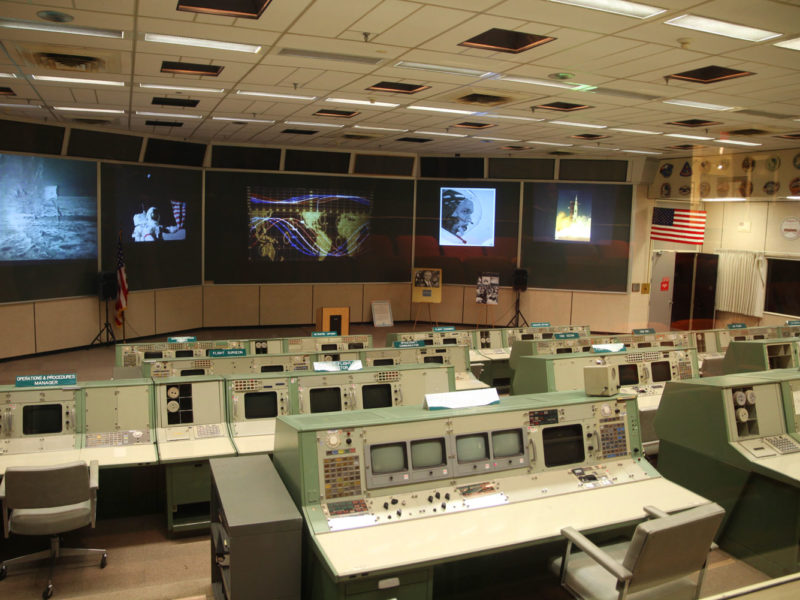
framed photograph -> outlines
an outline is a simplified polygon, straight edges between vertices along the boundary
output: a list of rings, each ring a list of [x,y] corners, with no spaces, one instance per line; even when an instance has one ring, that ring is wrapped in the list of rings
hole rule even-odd
[[[499,273],[481,273],[477,280],[476,291],[476,303],[490,305],[494,305],[498,304],[499,283]]]
[[[412,302],[431,303],[441,303],[441,290],[442,270],[434,268],[414,268],[413,275]]]

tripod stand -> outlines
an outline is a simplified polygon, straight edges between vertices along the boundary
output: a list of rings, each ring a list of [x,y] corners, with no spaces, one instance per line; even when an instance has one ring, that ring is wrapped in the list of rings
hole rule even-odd
[[[109,320],[109,316],[108,299],[104,299],[105,305],[105,322],[93,340],[90,345],[97,343],[99,344],[116,342],[116,338],[112,327]],[[102,339],[105,334],[105,340]]]
[[[520,297],[521,291],[517,289],[515,292],[516,296],[515,301],[515,313],[509,322],[505,327],[520,327],[520,319],[526,328],[529,324],[520,309]]]

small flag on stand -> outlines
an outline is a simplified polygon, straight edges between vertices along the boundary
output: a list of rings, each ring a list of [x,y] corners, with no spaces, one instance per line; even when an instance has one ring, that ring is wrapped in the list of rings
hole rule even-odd
[[[124,322],[124,317],[123,312],[127,309],[128,288],[122,242],[122,233],[120,232],[118,240],[117,259],[117,297],[115,303],[116,314],[115,319],[116,326],[122,326]]]
[[[706,223],[706,211],[700,211],[655,207],[653,213],[651,228],[651,239],[685,244],[702,245],[704,241],[704,235]]]

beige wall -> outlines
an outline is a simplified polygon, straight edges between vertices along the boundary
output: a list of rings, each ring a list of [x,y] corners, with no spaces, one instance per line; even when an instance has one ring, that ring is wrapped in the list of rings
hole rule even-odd
[[[210,327],[248,326],[259,323],[259,285],[227,285],[223,286],[207,285],[203,287],[203,327]]]
[[[23,303],[21,304],[12,304],[0,305],[0,322],[2,326],[0,330],[0,358],[32,354],[36,352],[34,307],[33,303]]]
[[[89,345],[98,333],[105,320],[105,313],[100,319],[100,301],[95,297],[82,297],[57,300],[39,301],[34,303],[36,352],[44,352],[65,348]]]

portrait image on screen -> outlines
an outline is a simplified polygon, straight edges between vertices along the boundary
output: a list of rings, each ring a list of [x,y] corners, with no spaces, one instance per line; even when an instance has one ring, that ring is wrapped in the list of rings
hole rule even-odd
[[[315,413],[334,412],[342,410],[341,399],[341,390],[337,387],[329,388],[318,388],[310,390],[310,412]]]
[[[492,188],[463,188],[441,187],[440,192],[440,216],[439,245],[444,246],[494,246],[495,216],[495,202],[496,190]]]
[[[557,212],[554,233],[554,240],[582,242],[591,242],[592,202],[590,193],[580,193],[576,191],[561,189],[558,194]]]
[[[406,444],[403,442],[374,445],[370,447],[370,454],[371,470],[373,475],[392,473],[403,471],[408,469],[408,461],[406,453]]]
[[[458,463],[464,463],[484,460],[488,460],[489,454],[488,437],[486,433],[472,434],[457,436],[456,441],[456,452]]]
[[[650,364],[653,382],[666,382],[671,380],[671,370],[669,361],[657,361]]]
[[[96,294],[98,237],[97,222],[97,162],[79,160],[0,154],[0,270],[0,302],[20,301],[33,299]]]
[[[391,407],[393,405],[392,396],[391,384],[371,384],[362,386],[362,403],[364,409]]]
[[[260,419],[277,417],[278,411],[277,392],[270,391],[264,392],[252,392],[246,393],[244,398],[245,410],[245,419]]]
[[[62,432],[62,415],[63,409],[61,404],[39,404],[35,405],[25,405],[23,408],[22,421],[23,435],[39,435],[57,433]]]
[[[411,463],[413,469],[428,469],[442,466],[446,464],[446,450],[445,441],[442,437],[441,438],[411,441]]]

